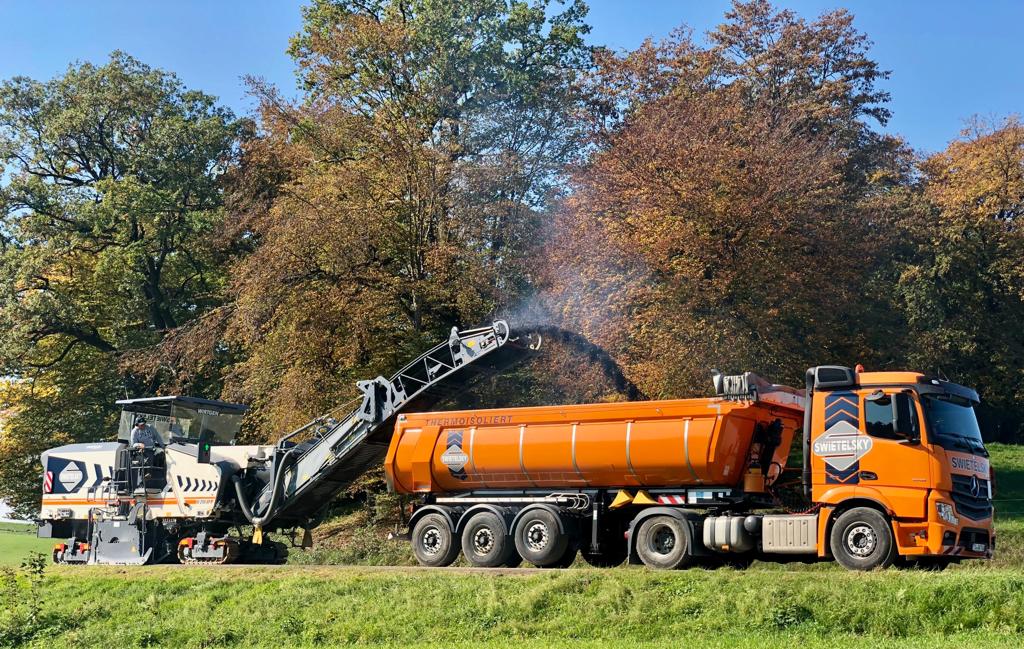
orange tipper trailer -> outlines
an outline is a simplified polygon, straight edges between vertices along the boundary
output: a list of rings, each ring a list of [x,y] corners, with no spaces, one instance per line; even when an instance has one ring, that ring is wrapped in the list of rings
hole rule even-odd
[[[990,468],[973,409],[979,400],[975,390],[913,372],[867,372],[834,365],[808,369],[804,391],[772,384],[751,373],[730,377],[714,372],[715,398],[401,414],[384,463],[388,484],[395,492],[423,496],[410,517],[410,537],[417,560],[428,567],[450,565],[461,552],[472,566],[516,566],[523,560],[540,567],[569,565],[578,552],[593,566],[611,566],[626,561],[669,569],[696,565],[745,564],[754,559],[778,561],[835,559],[847,568],[865,570],[902,563],[940,568],[965,558],[991,558],[994,542]],[[793,441],[798,440],[802,467],[795,468],[805,502],[795,511],[782,507],[779,496]]]

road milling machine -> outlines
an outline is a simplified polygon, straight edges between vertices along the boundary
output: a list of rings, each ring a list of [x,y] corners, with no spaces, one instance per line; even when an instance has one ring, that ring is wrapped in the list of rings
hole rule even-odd
[[[285,543],[265,538],[265,532],[289,530],[292,539],[301,532],[303,545],[311,544],[310,532],[334,495],[384,458],[398,414],[427,408],[458,393],[476,377],[502,370],[540,344],[538,337],[514,335],[503,320],[486,327],[452,332],[446,341],[429,350],[389,378],[379,377],[356,384],[362,395],[351,410],[338,417],[322,416],[287,434],[273,445],[236,445],[244,405],[178,396],[123,400],[117,441],[73,444],[50,449],[42,455],[43,489],[38,536],[57,540],[52,555],[57,563],[139,564],[179,560],[186,563],[281,562],[288,552]],[[162,446],[156,449],[137,449],[129,445],[131,428],[139,417],[160,435]]]

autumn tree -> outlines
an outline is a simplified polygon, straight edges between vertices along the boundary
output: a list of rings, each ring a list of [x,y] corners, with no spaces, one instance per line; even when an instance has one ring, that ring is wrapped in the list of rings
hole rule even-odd
[[[0,362],[6,382],[4,406],[8,413],[0,439],[0,496],[23,515],[33,510],[38,489],[38,452],[61,443],[108,438],[112,434],[113,401],[127,391],[136,397],[154,392],[166,372],[145,373],[119,365],[125,353],[157,344],[167,332],[218,305],[224,292],[223,253],[216,232],[222,217],[219,179],[231,157],[244,126],[206,94],[186,89],[174,75],[151,67],[117,51],[105,65],[75,64],[59,77],[44,83],[19,76],[0,85],[0,179]]]
[[[760,371],[778,380],[798,381],[807,365],[828,362],[876,361],[888,350],[887,331],[875,326],[886,311],[886,298],[868,289],[875,273],[886,265],[882,251],[888,223],[871,202],[903,183],[912,170],[903,146],[871,129],[887,120],[886,96],[876,85],[885,75],[867,55],[868,42],[845,11],[832,12],[811,23],[758,1],[734,4],[725,24],[710,33],[708,45],[700,45],[683,29],[661,43],[648,42],[627,56],[602,55],[591,87],[595,154],[573,177],[572,190],[552,231],[545,300],[555,318],[612,350],[643,390],[655,397],[707,391],[709,369]]]
[[[898,305],[908,322],[907,357],[914,367],[948,373],[951,379],[976,387],[983,398],[983,426],[986,433],[1004,441],[1020,441],[1024,435],[1024,338],[1020,334],[1024,311],[1024,126],[1016,117],[994,124],[977,120],[944,151],[928,158],[923,165],[923,192],[929,207],[916,222],[917,255],[902,268],[895,291]]]
[[[354,380],[390,371],[458,326],[478,324],[523,296],[530,279],[523,252],[535,236],[541,211],[562,166],[578,152],[577,123],[570,117],[579,100],[576,76],[589,62],[581,3],[571,3],[559,9],[545,0],[531,3],[478,0],[459,3],[318,0],[304,10],[304,27],[290,47],[306,94],[298,105],[289,105],[258,83],[264,137],[244,149],[243,179],[276,177],[264,200],[237,205],[237,220],[259,246],[233,270],[235,313],[227,328],[227,338],[244,350],[247,359],[232,368],[229,395],[251,402],[267,435],[331,407],[351,395]]]

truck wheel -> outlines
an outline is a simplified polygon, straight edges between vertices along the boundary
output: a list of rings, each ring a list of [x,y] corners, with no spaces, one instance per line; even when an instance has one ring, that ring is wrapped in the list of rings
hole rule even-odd
[[[461,541],[463,554],[469,564],[475,567],[498,567],[506,564],[514,550],[514,544],[506,535],[504,523],[495,513],[483,511],[473,515],[464,528]]]
[[[888,519],[878,511],[870,508],[861,507],[852,509],[842,514],[833,525],[830,537],[830,548],[837,561],[846,568],[854,570],[871,570],[877,568],[887,567],[893,563],[896,557],[896,549],[891,528]]]
[[[514,532],[516,549],[522,558],[528,562],[538,567],[548,567],[555,566],[563,557],[566,552],[569,540],[567,535],[561,531],[557,518],[551,511],[544,509],[535,509],[528,512],[521,517]]]
[[[636,541],[637,552],[641,560],[646,566],[656,569],[676,569],[686,567],[692,563],[693,557],[690,551],[691,542],[688,526],[685,522],[672,516],[663,515],[652,517],[642,523]]]
[[[412,537],[413,551],[417,560],[421,565],[429,567],[442,567],[452,565],[459,553],[459,545],[455,542],[454,535],[448,524],[447,520],[443,515],[436,513],[430,513],[423,516],[414,527]]]

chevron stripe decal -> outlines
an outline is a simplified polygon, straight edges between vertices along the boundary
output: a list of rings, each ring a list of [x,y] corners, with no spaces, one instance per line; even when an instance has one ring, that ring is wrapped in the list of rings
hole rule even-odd
[[[826,434],[829,429],[838,424],[845,424],[859,429],[859,422],[860,412],[858,395],[851,391],[828,393],[825,398],[825,409],[824,413]],[[859,484],[859,459],[846,469],[840,470],[826,464],[825,483],[830,484]]]
[[[829,467],[826,468],[826,482],[830,484],[854,484],[859,483],[859,461],[848,469],[842,471]]]

